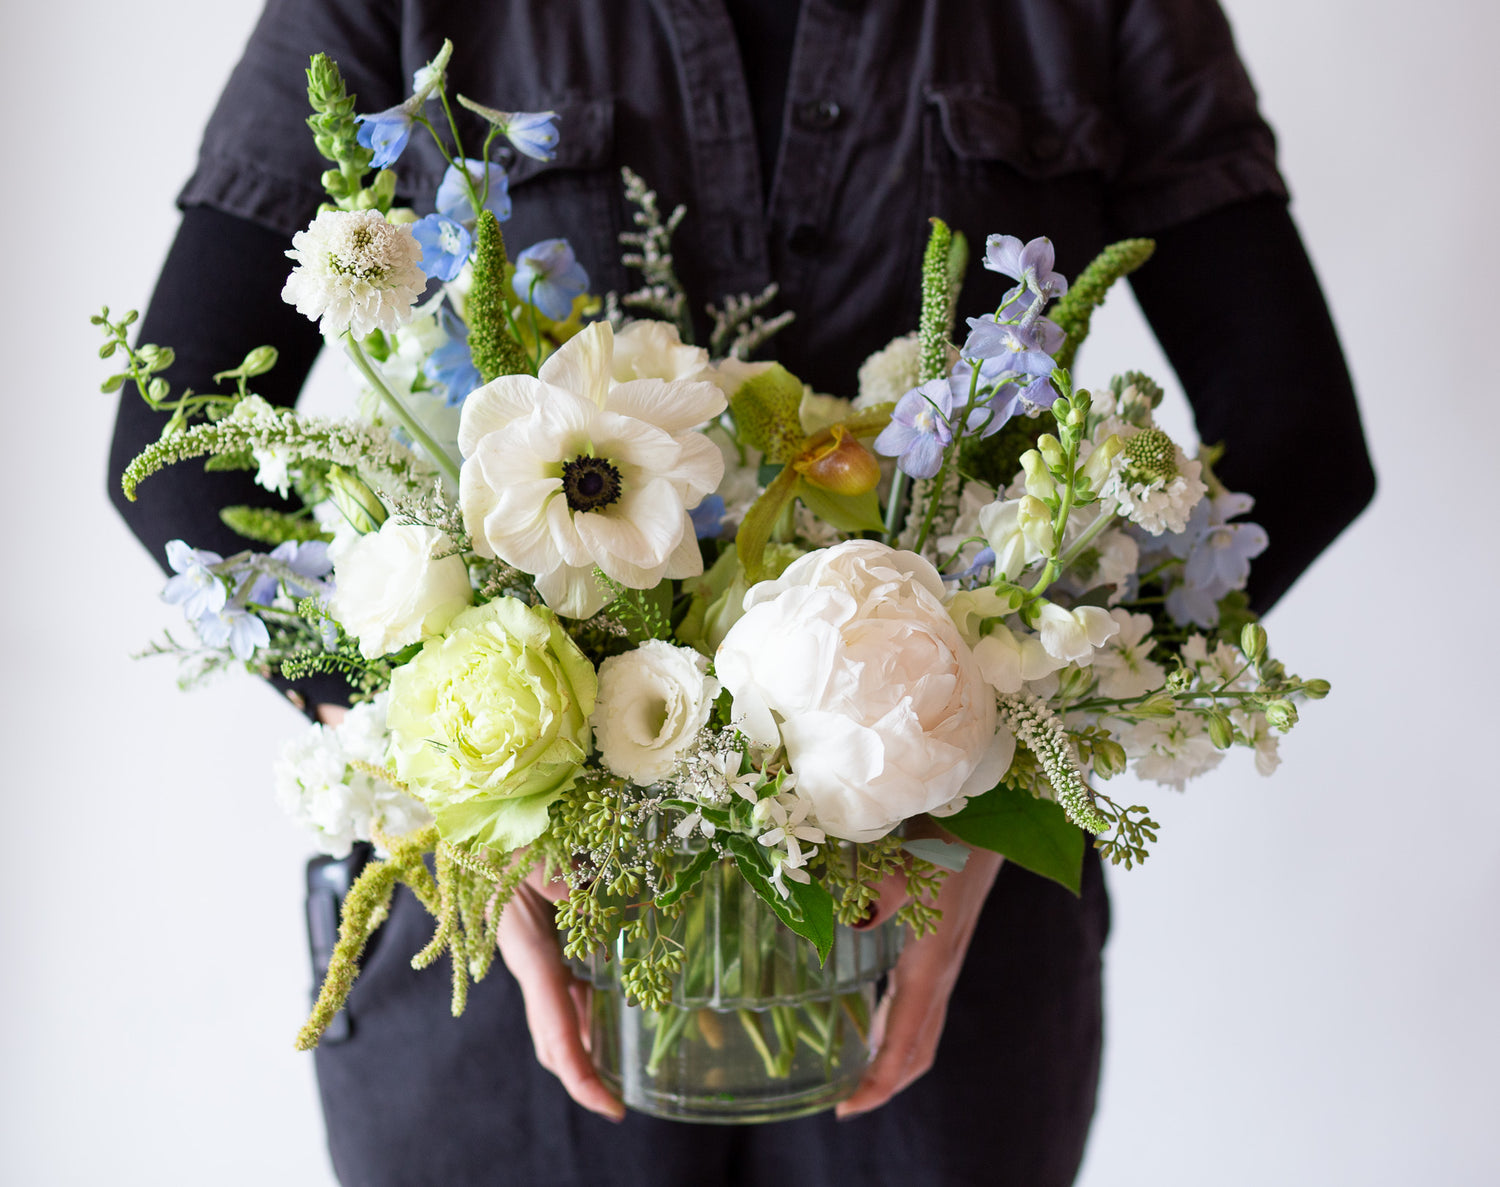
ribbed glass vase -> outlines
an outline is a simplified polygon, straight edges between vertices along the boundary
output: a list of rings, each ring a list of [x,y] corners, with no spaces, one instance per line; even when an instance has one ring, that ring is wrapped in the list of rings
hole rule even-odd
[[[669,1006],[660,1013],[626,1004],[616,955],[635,956],[658,937],[629,941],[621,934],[614,953],[595,953],[583,970],[592,987],[591,1056],[602,1078],[633,1110],[677,1120],[740,1124],[782,1120],[826,1109],[854,1092],[869,1059],[869,1027],[879,978],[894,965],[902,933],[889,922],[863,932],[840,925],[828,960],[821,965],[813,945],[787,928],[727,859],[710,868],[666,933],[687,953]]]

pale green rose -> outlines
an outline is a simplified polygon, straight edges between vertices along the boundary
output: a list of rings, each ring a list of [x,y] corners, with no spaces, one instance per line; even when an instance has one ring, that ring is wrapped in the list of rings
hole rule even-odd
[[[429,641],[412,661],[393,672],[388,713],[392,760],[399,778],[433,811],[441,835],[449,841],[471,841],[506,852],[533,841],[548,825],[548,806],[571,785],[590,748],[590,717],[596,704],[597,678],[593,667],[548,609],[501,597],[457,614],[443,637]]]

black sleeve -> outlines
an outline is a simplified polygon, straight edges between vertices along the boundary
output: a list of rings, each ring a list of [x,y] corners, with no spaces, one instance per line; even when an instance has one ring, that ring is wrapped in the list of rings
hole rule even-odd
[[[1246,519],[1262,524],[1270,537],[1269,547],[1252,565],[1249,590],[1252,606],[1263,614],[1373,498],[1375,481],[1351,381],[1326,302],[1285,202],[1272,195],[1232,204],[1156,233],[1157,251],[1131,280],[1136,295],[1193,405],[1201,441],[1228,447],[1215,471],[1229,488],[1250,493],[1257,503]]]
[[[281,300],[280,292],[290,268],[285,235],[241,218],[204,207],[187,208],[138,333],[137,341],[173,347],[177,360],[164,374],[177,396],[189,388],[201,392],[217,390],[212,374],[235,367],[252,348],[269,343],[281,352],[276,368],[254,381],[256,393],[277,404],[292,406],[323,341],[314,325]],[[191,461],[168,467],[140,483],[135,503],[125,500],[118,479],[131,459],[159,436],[167,417],[152,410],[128,384],[119,401],[109,465],[110,498],[131,529],[165,569],[165,544],[173,538],[227,555],[252,546],[222,523],[218,509],[235,503],[296,509],[255,484],[249,471],[206,472],[201,462]],[[293,683],[276,678],[271,681],[309,709],[320,701],[347,702],[347,684],[338,676],[320,676]]]

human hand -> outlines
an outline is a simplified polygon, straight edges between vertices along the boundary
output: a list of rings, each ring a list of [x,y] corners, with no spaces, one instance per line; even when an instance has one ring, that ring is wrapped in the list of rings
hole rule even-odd
[[[534,869],[504,908],[498,931],[498,945],[502,960],[520,985],[536,1056],[541,1065],[558,1077],[566,1091],[579,1104],[613,1121],[624,1120],[624,1105],[604,1086],[592,1064],[586,1043],[589,1030],[588,987],[572,975],[563,960],[555,920],[554,903],[568,892],[562,881],[545,882],[539,869]]]
[[[346,706],[330,703],[318,703],[315,708],[315,714],[319,722],[327,726],[336,727],[342,723],[348,711]]]
[[[877,1052],[854,1094],[836,1107],[836,1116],[843,1120],[879,1107],[931,1069],[946,1017],[946,1008],[986,898],[1004,859],[1000,855],[977,847],[971,852],[963,870],[947,876],[936,901],[943,914],[936,932],[907,943],[889,979],[887,992],[876,1012],[873,1042]],[[892,914],[900,903],[901,890],[896,880],[888,880],[870,920],[876,922]]]

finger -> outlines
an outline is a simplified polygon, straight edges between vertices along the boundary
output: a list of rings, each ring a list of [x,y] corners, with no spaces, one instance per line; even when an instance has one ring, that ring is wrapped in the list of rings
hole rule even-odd
[[[908,962],[904,970],[900,961],[892,975],[892,988],[881,1008],[886,1010],[884,1030],[875,1055],[854,1093],[835,1108],[839,1119],[851,1117],[883,1105],[930,1069],[943,1028],[947,995],[934,971],[919,959]]]
[[[528,873],[525,880],[526,884],[551,903],[557,903],[569,895],[569,886],[560,874],[549,879],[545,874],[545,863],[539,861]]]
[[[569,992],[572,999],[576,1015],[580,1039],[585,1050],[591,1052],[592,1024],[591,1002],[592,990],[588,984],[575,978],[569,986]]]
[[[885,875],[878,885],[878,895],[871,903],[864,918],[852,925],[861,930],[873,927],[891,918],[908,900],[906,874],[902,870]]]

